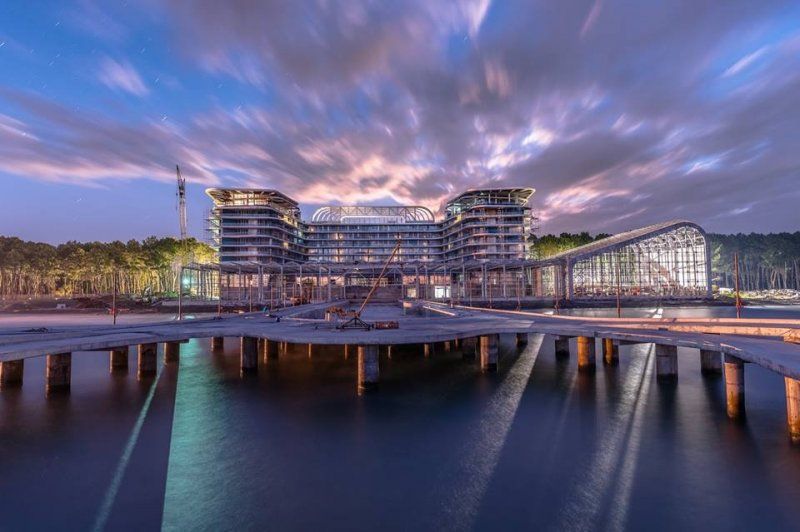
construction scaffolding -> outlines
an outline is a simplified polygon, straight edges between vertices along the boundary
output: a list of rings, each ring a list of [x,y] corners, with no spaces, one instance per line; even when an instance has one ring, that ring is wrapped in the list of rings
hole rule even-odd
[[[417,261],[390,263],[375,293],[374,300],[420,299],[446,301],[461,304],[492,304],[496,302],[515,302],[519,305],[534,300],[560,301],[565,300],[606,299],[615,297],[671,299],[711,297],[710,269],[708,245],[703,230],[692,222],[674,221],[619,234],[542,260],[514,260],[441,262]],[[348,299],[359,300],[366,296],[382,268],[380,264],[353,264],[310,262],[229,262],[213,265],[193,264],[183,268],[183,290],[190,299],[208,301],[220,299],[227,304],[274,308],[298,304]]]

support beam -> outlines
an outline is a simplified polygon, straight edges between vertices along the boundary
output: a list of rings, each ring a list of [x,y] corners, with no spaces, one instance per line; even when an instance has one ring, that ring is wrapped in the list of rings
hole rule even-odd
[[[24,359],[0,362],[0,389],[21,386],[23,381],[24,365]]]
[[[379,345],[358,345],[358,392],[359,394],[376,389],[379,381]]]
[[[493,372],[497,371],[498,365],[498,352],[499,334],[480,336],[480,358],[482,371],[489,372]]]
[[[786,398],[787,406],[787,417],[789,436],[793,444],[800,444],[800,380],[793,379],[785,377]]]
[[[678,378],[678,370],[677,347],[670,345],[661,345],[657,344],[655,347],[656,363],[656,369],[657,379],[662,380],[674,380]]]
[[[569,345],[569,337],[557,336],[554,339],[554,345],[555,353],[556,357],[561,358],[568,358],[570,354]]]
[[[212,337],[211,342],[211,349],[214,350],[223,350],[224,346],[224,337]]]
[[[516,342],[517,346],[524,346],[528,344],[528,333],[517,333],[516,336]]]
[[[71,353],[62,353],[58,354],[47,355],[46,360],[46,392],[61,391],[69,390],[71,379]]]
[[[603,360],[605,364],[610,366],[614,366],[618,365],[619,361],[619,346],[610,338],[603,338],[602,341],[603,356]]]
[[[241,337],[240,346],[240,370],[242,374],[249,373],[253,373],[257,371],[258,354],[257,341],[256,337]]]
[[[728,417],[732,419],[739,419],[744,417],[745,413],[744,367],[743,361],[737,357],[725,354],[724,367]]]
[[[164,345],[164,364],[179,363],[180,347],[180,342],[165,342]]]
[[[145,344],[139,344],[137,351],[137,378],[141,379],[146,377],[155,375],[157,371],[157,343],[147,343]]]
[[[704,375],[720,375],[722,372],[722,357],[720,352],[702,349],[700,350],[701,364],[701,373]]]
[[[120,372],[127,372],[128,368],[128,358],[129,350],[127,345],[122,347],[118,347],[112,348],[109,354],[109,370],[111,373]]]
[[[577,346],[578,368],[581,371],[594,371],[596,364],[596,354],[595,337],[578,336],[577,339]]]

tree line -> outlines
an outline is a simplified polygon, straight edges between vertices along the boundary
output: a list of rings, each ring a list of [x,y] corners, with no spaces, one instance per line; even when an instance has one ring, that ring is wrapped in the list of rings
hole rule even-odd
[[[716,286],[734,288],[734,256],[738,254],[740,289],[745,291],[772,289],[791,289],[800,290],[800,231],[792,233],[707,234],[709,245],[711,251],[712,281]],[[577,233],[562,233],[558,236],[550,234],[532,237],[530,242],[532,255],[540,259],[610,236],[606,234],[591,235],[587,232]]]
[[[92,296],[112,293],[116,284],[118,293],[145,296],[169,294],[177,292],[180,266],[192,261],[201,263],[214,261],[214,253],[211,247],[191,237],[183,241],[168,237],[162,238],[150,237],[142,241],[132,240],[125,243],[119,241],[82,243],[72,241],[55,246],[44,243],[24,241],[18,238],[0,236],[0,297],[37,296]]]

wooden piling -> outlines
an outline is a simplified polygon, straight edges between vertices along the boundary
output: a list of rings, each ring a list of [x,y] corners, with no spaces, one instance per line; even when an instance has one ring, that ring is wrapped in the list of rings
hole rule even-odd
[[[155,375],[157,372],[157,343],[146,343],[144,344],[139,344],[137,350],[137,378],[141,379],[146,377]]]
[[[742,360],[734,356],[726,354],[724,364],[727,406],[727,414],[730,419],[739,419],[745,416],[745,399],[744,376],[744,364]]]
[[[701,373],[708,376],[715,375],[720,375],[722,372],[722,357],[720,352],[710,350],[700,349],[701,365]]]
[[[656,364],[656,369],[657,379],[663,381],[674,380],[678,378],[678,370],[677,347],[672,345],[664,345],[658,344],[655,346]]]
[[[379,381],[379,345],[359,345],[357,349],[358,359],[358,382],[357,389],[359,394],[376,389]]]
[[[55,391],[64,391],[69,389],[71,381],[71,353],[62,353],[58,354],[47,355],[46,360],[46,391],[49,393]]]
[[[480,336],[480,359],[482,372],[493,372],[497,371],[498,365],[498,352],[499,334],[491,334],[489,335]]]
[[[16,360],[0,362],[0,389],[5,388],[9,388],[21,386],[23,382],[24,366],[24,359]]]
[[[787,417],[789,436],[791,440],[794,444],[800,444],[800,380],[785,377],[786,398],[787,406]]]
[[[128,368],[128,357],[129,351],[128,346],[124,346],[120,347],[111,348],[109,355],[109,373],[122,372],[127,372]]]
[[[257,371],[258,354],[257,343],[257,337],[241,337],[240,344],[240,371],[242,374],[249,373],[253,373]]]
[[[569,338],[561,336],[555,336],[554,341],[554,348],[556,357],[561,358],[568,358],[570,354],[569,347]]]
[[[577,346],[578,368],[581,371],[594,371],[596,362],[596,352],[595,337],[578,336],[577,339]]]
[[[615,343],[613,339],[609,338],[603,338],[602,341],[603,356],[603,360],[605,364],[610,366],[614,366],[618,365],[619,361],[619,347],[617,343]]]
[[[179,363],[180,347],[180,342],[164,342],[164,364]]]

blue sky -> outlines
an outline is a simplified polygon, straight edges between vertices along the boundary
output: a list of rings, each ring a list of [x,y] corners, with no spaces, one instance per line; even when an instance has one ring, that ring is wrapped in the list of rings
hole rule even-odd
[[[538,189],[532,200],[545,233],[582,230],[613,232],[673,218],[686,218],[719,232],[799,230],[800,189],[800,8],[795,2],[590,0],[569,2],[466,0],[447,2],[413,1],[400,2],[305,0],[278,2],[176,0],[47,2],[4,1],[0,13],[0,234],[45,241],[126,239],[177,233],[173,166],[179,163],[188,182],[190,233],[203,238],[203,217],[210,204],[202,191],[209,186],[275,187],[300,201],[306,214],[324,203],[423,204],[434,209],[463,189],[482,186],[530,186]]]

